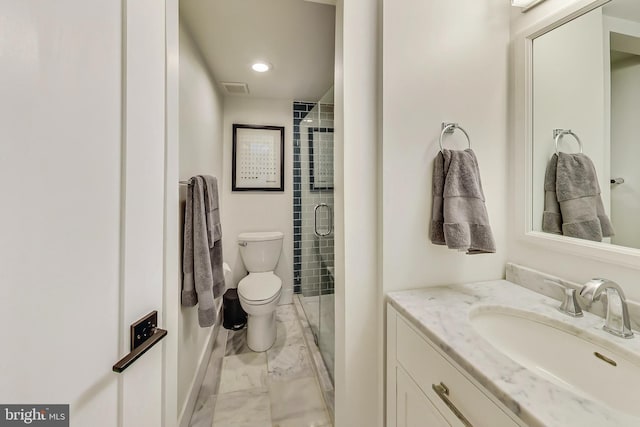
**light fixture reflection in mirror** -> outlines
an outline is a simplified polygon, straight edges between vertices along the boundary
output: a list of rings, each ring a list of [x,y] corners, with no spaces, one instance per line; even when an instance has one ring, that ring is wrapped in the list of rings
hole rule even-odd
[[[522,13],[526,12],[532,8],[545,1],[546,0],[511,0],[511,5],[515,7],[519,7],[522,8]]]
[[[584,153],[593,162],[605,212],[615,228],[615,235],[610,238],[604,237],[602,242],[633,248],[640,248],[640,228],[637,223],[640,216],[640,132],[637,125],[640,114],[640,0],[613,0],[541,35],[533,40],[532,83],[532,187],[532,230],[545,231],[542,226],[545,200],[545,173],[551,157],[555,153],[553,129],[572,129],[584,143]],[[575,153],[578,149],[569,139],[560,144],[560,152]]]

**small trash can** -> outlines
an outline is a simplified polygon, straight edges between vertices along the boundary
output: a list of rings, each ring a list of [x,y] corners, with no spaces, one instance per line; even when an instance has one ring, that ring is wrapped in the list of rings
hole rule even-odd
[[[239,330],[245,327],[247,320],[247,315],[241,306],[238,294],[236,289],[228,289],[223,296],[223,327],[232,330]]]

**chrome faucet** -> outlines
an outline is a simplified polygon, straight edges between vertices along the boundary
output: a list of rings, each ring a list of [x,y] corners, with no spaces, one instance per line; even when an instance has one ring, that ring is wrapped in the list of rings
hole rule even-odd
[[[633,338],[633,333],[631,330],[629,314],[624,293],[621,287],[615,282],[605,279],[595,278],[586,283],[581,290],[580,293],[587,305],[587,308],[591,306],[593,302],[599,300],[603,292],[606,292],[607,297],[606,318],[603,328],[606,331],[614,335],[625,338]],[[617,294],[617,298],[612,297]],[[619,304],[615,303],[619,301]]]

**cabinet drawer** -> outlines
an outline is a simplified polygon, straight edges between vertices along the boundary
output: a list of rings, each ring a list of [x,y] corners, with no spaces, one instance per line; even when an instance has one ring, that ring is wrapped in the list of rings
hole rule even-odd
[[[432,385],[444,384],[449,390],[448,398],[469,422],[475,427],[489,427],[518,426],[519,424],[508,415],[495,403],[450,363],[429,343],[410,326],[402,317],[398,315],[397,322],[397,350],[396,357],[398,362],[415,381],[425,394],[454,427],[464,425],[433,389]]]

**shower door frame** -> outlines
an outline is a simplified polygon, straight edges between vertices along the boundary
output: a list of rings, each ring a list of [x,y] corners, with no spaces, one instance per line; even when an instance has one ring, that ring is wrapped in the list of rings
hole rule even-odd
[[[333,267],[335,258],[334,250],[333,185],[333,138],[326,140],[327,135],[333,136],[333,105],[320,103],[294,103],[294,286],[296,293],[302,293],[301,301],[316,343],[331,377],[333,379],[335,329],[333,303],[326,300],[334,293]],[[328,163],[331,170],[321,170]],[[318,297],[317,304],[313,299]]]

